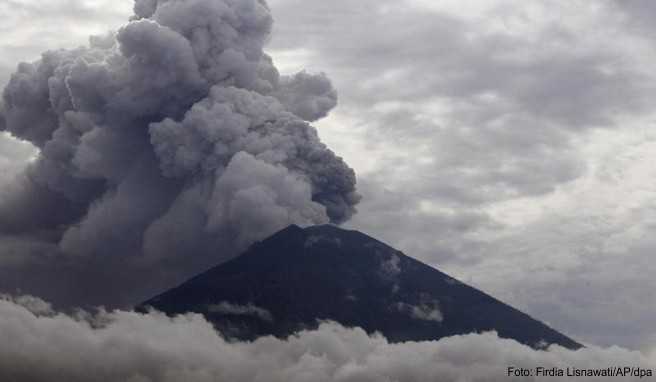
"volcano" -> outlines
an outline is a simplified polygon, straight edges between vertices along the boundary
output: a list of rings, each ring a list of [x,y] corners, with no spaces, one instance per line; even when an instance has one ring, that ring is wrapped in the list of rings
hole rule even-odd
[[[361,327],[369,333],[379,332],[392,342],[436,340],[444,337],[479,332],[496,331],[500,337],[512,339],[537,349],[555,344],[571,349],[581,348],[580,344],[537,320],[383,243],[357,231],[346,230],[330,225],[302,228],[292,225],[268,238],[254,244],[242,255],[209,270],[168,291],[141,304],[137,309],[143,311],[153,308],[171,315],[194,312],[203,314],[225,337],[248,341],[267,334],[285,338],[300,330],[316,328],[321,321],[335,321],[347,327]]]

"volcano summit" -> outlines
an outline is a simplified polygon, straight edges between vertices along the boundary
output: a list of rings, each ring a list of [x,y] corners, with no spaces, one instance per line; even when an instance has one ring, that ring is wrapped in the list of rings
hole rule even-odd
[[[169,314],[192,312],[202,313],[224,335],[239,339],[252,339],[266,335],[286,337],[302,329],[317,328],[319,321],[332,320],[347,326],[361,327],[368,332],[380,332],[392,342],[434,340],[444,337],[475,332],[496,331],[500,337],[511,338],[535,348],[556,344],[572,349],[581,348],[580,344],[505,304],[360,232],[344,230],[331,225],[315,226],[303,229],[292,225],[267,239],[251,246],[245,253],[198,276],[177,287],[147,301],[140,306],[141,311],[151,307]]]

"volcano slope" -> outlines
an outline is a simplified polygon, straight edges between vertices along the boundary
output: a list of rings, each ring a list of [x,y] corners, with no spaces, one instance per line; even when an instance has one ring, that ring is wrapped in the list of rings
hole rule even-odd
[[[292,225],[268,238],[253,245],[242,255],[207,271],[168,291],[141,304],[137,310],[155,309],[172,315],[190,312],[202,313],[225,337],[243,340],[248,340],[267,335],[286,337],[300,330],[316,328],[321,321],[335,321],[347,326],[360,327],[370,333],[379,332],[393,342],[435,340],[445,337],[476,332],[496,331],[500,337],[512,339],[535,348],[556,344],[572,349],[581,348],[580,344],[525,314],[487,295],[360,232],[345,230],[329,225],[302,228]]]

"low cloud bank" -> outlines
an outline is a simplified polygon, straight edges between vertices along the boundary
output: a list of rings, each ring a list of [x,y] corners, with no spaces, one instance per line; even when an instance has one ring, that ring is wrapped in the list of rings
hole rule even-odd
[[[157,381],[343,381],[457,381],[570,380],[566,378],[524,378],[507,376],[508,366],[533,370],[537,367],[592,369],[627,366],[653,370],[655,364],[641,354],[616,347],[606,349],[591,347],[574,352],[554,345],[546,351],[537,351],[511,340],[501,339],[494,333],[476,334],[446,338],[440,341],[391,344],[381,335],[368,335],[361,329],[345,328],[336,323],[324,323],[316,330],[302,332],[285,340],[267,337],[251,342],[226,342],[201,315],[191,314],[171,318],[156,312],[145,314],[125,311],[101,312],[94,314],[81,312],[71,315],[53,312],[46,303],[30,297],[13,298],[5,297],[0,300],[0,374],[2,381],[125,381],[134,382]],[[624,381],[641,380],[635,376],[620,378]],[[575,377],[577,381],[601,379]]]

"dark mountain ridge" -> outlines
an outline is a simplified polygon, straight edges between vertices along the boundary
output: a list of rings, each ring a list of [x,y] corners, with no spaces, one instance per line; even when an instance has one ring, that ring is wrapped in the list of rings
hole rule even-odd
[[[344,230],[330,225],[302,228],[293,225],[253,245],[242,255],[207,271],[172,289],[141,304],[137,309],[144,310],[149,306],[169,314],[192,312],[202,313],[227,337],[239,339],[253,339],[263,335],[288,336],[301,329],[315,328],[320,320],[334,320],[345,326],[358,326],[370,333],[380,332],[393,342],[433,340],[448,336],[495,330],[501,337],[513,339],[535,348],[556,344],[572,349],[581,348],[580,344],[525,314],[491,297],[360,232]]]

